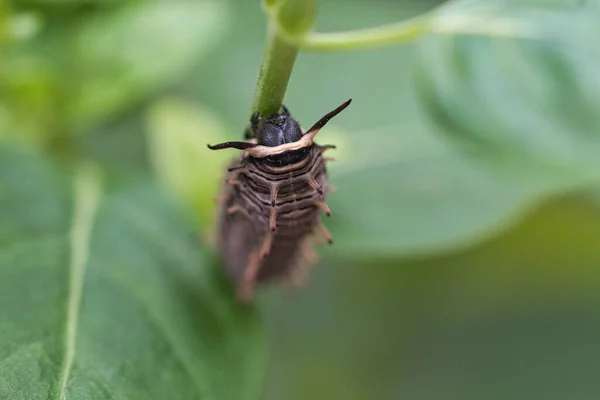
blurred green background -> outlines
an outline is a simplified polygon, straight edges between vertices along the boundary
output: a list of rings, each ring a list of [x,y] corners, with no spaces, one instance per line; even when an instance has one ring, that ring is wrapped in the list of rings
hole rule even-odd
[[[529,164],[484,162],[481,154],[452,145],[439,130],[439,124],[419,99],[416,71],[427,68],[415,61],[424,55],[413,44],[366,51],[329,54],[300,53],[284,103],[306,127],[350,96],[355,102],[320,134],[317,142],[338,144],[329,177],[337,189],[329,201],[333,214],[326,222],[336,241],[332,247],[318,249],[324,260],[312,271],[309,287],[297,292],[268,287],[259,294],[258,303],[266,328],[268,353],[266,399],[445,399],[477,400],[510,399],[596,399],[600,394],[600,246],[600,197],[573,173],[537,174]],[[0,8],[2,48],[0,58],[0,147],[40,148],[59,159],[73,153],[73,136],[77,137],[77,153],[101,164],[116,182],[151,173],[178,196],[206,237],[210,237],[216,196],[224,165],[237,154],[207,151],[204,144],[240,138],[247,122],[265,38],[265,19],[257,1],[21,1]],[[317,29],[327,31],[373,26],[414,16],[441,3],[427,0],[320,0]],[[495,130],[495,122],[473,111],[483,129]],[[488,74],[489,79],[506,79],[508,69],[499,67]],[[468,84],[489,88],[480,74],[472,74]],[[512,118],[528,127],[527,115],[512,113]],[[486,44],[471,46],[475,58]],[[428,51],[447,49],[434,44]],[[470,57],[466,45],[461,56]],[[469,115],[468,108],[456,112]]]

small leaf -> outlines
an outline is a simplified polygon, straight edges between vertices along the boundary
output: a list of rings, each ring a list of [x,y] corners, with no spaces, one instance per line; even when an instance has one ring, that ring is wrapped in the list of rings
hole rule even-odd
[[[177,99],[164,99],[157,102],[150,108],[148,116],[148,142],[150,159],[158,178],[177,194],[185,202],[196,217],[203,228],[208,229],[214,224],[216,198],[225,177],[225,169],[235,156],[231,153],[208,150],[207,145],[229,140],[236,135],[231,133],[212,110],[199,104]]]
[[[431,35],[419,43],[415,72],[417,92],[424,110],[452,141],[470,146],[490,158],[504,159],[507,164],[519,160],[529,160],[531,167],[539,170],[539,174],[571,173],[573,180],[599,179],[600,175],[600,112],[600,80],[598,76],[600,53],[595,45],[600,37],[598,2],[514,0],[475,1],[458,1],[441,10],[433,22]]]
[[[226,2],[211,0],[188,1],[179,0],[170,2],[154,1],[134,2],[97,14],[89,20],[85,20],[76,34],[73,55],[76,86],[68,110],[72,122],[77,128],[85,127],[124,109],[139,101],[146,96],[175,82],[204,56],[215,47],[228,25],[229,8]]]
[[[0,398],[19,400],[56,399],[237,399],[259,399],[262,389],[263,357],[262,332],[253,310],[236,306],[230,290],[214,272],[211,260],[189,237],[190,227],[173,205],[152,183],[143,181],[102,189],[98,175],[91,169],[80,169],[73,183],[41,158],[0,149],[0,321]]]

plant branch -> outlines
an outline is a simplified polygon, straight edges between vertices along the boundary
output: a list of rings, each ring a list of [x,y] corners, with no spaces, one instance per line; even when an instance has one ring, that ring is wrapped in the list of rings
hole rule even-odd
[[[266,45],[258,75],[252,110],[264,117],[276,114],[280,111],[291,75],[299,50],[314,51],[340,51],[364,49],[408,42],[426,33],[431,27],[433,19],[431,12],[402,22],[371,28],[344,32],[328,33],[310,33],[316,14],[315,0],[263,0],[263,7],[268,18]],[[251,136],[256,134],[250,130]]]
[[[338,32],[328,33],[313,33],[299,40],[292,37],[286,37],[287,40],[297,45],[301,50],[317,52],[330,51],[344,51],[370,49],[392,44],[402,44],[413,40],[423,35],[430,29],[433,18],[431,14],[425,14],[405,21],[369,28]]]
[[[298,46],[283,38],[276,24],[270,21],[268,27],[267,42],[261,65],[259,72],[252,111],[257,112],[264,116],[272,115],[278,113],[283,101],[287,87],[298,52]]]

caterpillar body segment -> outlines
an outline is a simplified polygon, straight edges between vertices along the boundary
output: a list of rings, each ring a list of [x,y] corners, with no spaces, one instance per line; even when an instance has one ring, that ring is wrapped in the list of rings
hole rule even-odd
[[[229,167],[225,181],[218,219],[218,247],[224,261],[227,272],[236,285],[238,298],[245,302],[252,301],[255,285],[272,281],[297,282],[306,282],[306,272],[319,261],[311,242],[312,235],[321,235],[328,243],[332,243],[332,237],[320,220],[321,213],[328,216],[331,212],[326,202],[329,189],[326,166],[323,152],[335,147],[331,145],[321,146],[312,141],[317,133],[327,122],[350,104],[350,100],[326,115],[306,132],[302,131],[297,121],[292,118],[287,109],[283,109],[282,113],[263,119],[254,114],[251,119],[251,129],[256,135],[256,139],[246,131],[246,142],[228,142],[208,147],[214,150],[233,148],[242,150],[240,157]]]

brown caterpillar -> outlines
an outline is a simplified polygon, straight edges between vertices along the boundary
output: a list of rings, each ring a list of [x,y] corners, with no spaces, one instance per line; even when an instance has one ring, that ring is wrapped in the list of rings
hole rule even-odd
[[[208,147],[213,150],[232,148],[243,150],[242,154],[228,170],[228,174],[221,198],[218,222],[218,246],[226,265],[226,270],[236,284],[238,298],[245,302],[252,300],[255,284],[274,280],[285,279],[292,283],[295,274],[314,265],[318,257],[310,244],[310,234],[317,231],[331,244],[333,239],[318,217],[321,210],[329,217],[330,211],[326,203],[326,193],[330,190],[323,152],[336,147],[332,145],[320,146],[312,141],[322,127],[351,103],[350,99],[323,117],[304,133],[299,124],[284,106],[281,113],[262,119],[257,112],[251,118],[250,132],[246,130],[246,142],[227,142]]]

